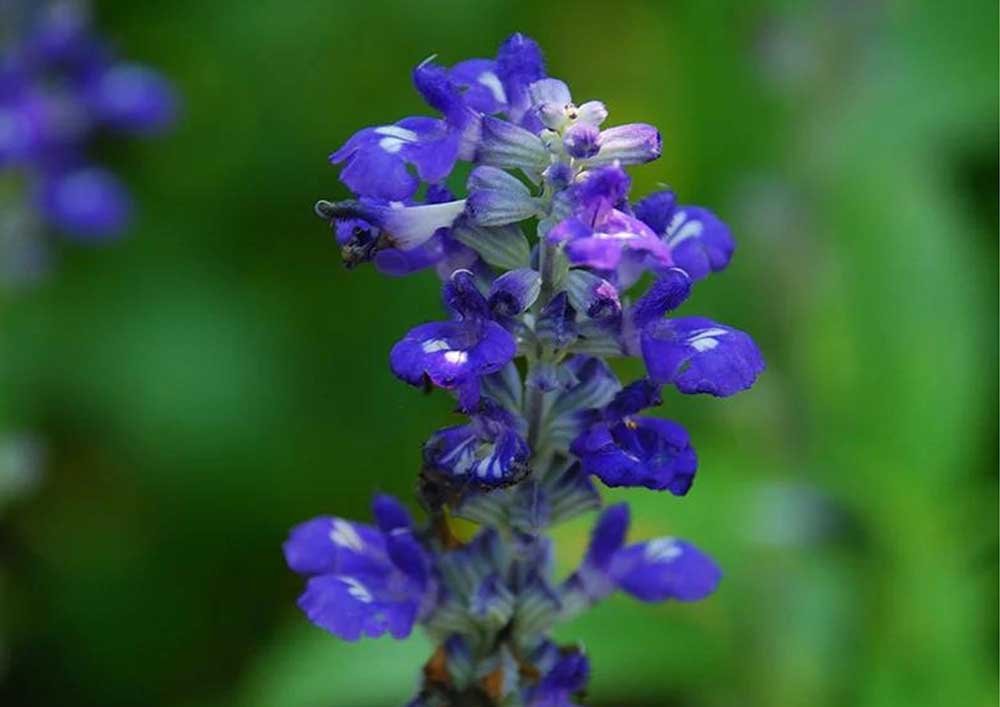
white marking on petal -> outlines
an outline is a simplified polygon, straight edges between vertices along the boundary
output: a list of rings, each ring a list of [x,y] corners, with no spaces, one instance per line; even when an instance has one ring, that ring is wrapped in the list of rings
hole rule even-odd
[[[668,243],[672,249],[684,241],[699,237],[703,231],[704,225],[701,221],[697,220],[687,221],[687,214],[683,211],[679,211],[672,219],[666,233]]]
[[[709,328],[711,329],[699,330],[688,337],[687,343],[700,353],[714,349],[719,345],[718,337],[728,334],[727,330],[719,328]]]
[[[443,203],[396,207],[394,203],[391,208],[382,210],[379,214],[380,225],[390,234],[398,247],[405,250],[411,249],[427,241],[439,228],[451,226],[454,221],[465,209],[465,199]]]
[[[601,240],[631,240],[637,238],[637,234],[627,231],[621,231],[612,233],[599,232],[595,232],[592,237]]]
[[[406,141],[393,137],[384,137],[379,142],[379,147],[384,151],[390,154],[398,153],[406,143]]]
[[[459,365],[466,363],[469,357],[467,351],[457,350],[449,350],[444,355],[445,360],[452,364]]]
[[[413,131],[393,125],[387,125],[375,129],[376,134],[388,136],[407,142],[414,142],[418,140],[418,135]]]
[[[348,594],[357,600],[363,603],[373,603],[373,596],[366,586],[353,577],[345,576],[338,577],[347,585]]]
[[[464,441],[454,449],[442,458],[442,462],[450,466],[454,474],[460,476],[465,476],[475,464],[475,440],[469,439]]]
[[[423,342],[421,349],[428,354],[442,351],[446,351],[450,349],[449,345],[445,340],[439,339],[433,339]]]
[[[487,71],[480,75],[477,80],[481,84],[487,87],[491,92],[495,100],[499,103],[506,104],[507,99],[503,85],[495,73]]]
[[[366,548],[361,538],[351,524],[340,519],[334,519],[332,522],[332,528],[330,532],[330,538],[336,545],[348,548],[357,552],[361,552]]]
[[[644,553],[647,560],[651,562],[658,562],[663,563],[672,561],[679,557],[683,554],[683,550],[674,538],[666,537],[652,540],[647,543]]]

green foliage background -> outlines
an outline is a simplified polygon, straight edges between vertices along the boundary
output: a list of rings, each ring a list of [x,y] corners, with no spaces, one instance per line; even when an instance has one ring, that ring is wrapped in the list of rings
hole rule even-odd
[[[648,121],[662,128],[665,157],[634,172],[637,195],[667,181],[688,201],[711,206],[731,224],[740,246],[729,272],[700,285],[686,308],[754,332],[770,366],[755,390],[728,401],[668,396],[664,413],[690,427],[702,461],[698,482],[687,499],[633,492],[636,537],[665,532],[692,539],[719,558],[727,573],[721,591],[705,604],[652,607],[614,599],[561,633],[584,641],[595,665],[590,704],[604,707],[993,705],[997,699],[997,4],[989,2],[595,2],[264,0],[109,0],[97,4],[100,20],[128,56],[160,67],[174,77],[187,102],[178,130],[162,141],[109,143],[101,154],[133,184],[142,214],[126,241],[103,249],[60,246],[58,276],[31,290],[5,294],[0,312],[0,416],[8,429],[32,431],[48,445],[44,479],[0,516],[0,603],[6,648],[3,705],[194,707],[388,707],[406,702],[428,649],[422,640],[346,645],[306,624],[293,605],[301,583],[284,568],[279,547],[289,526],[321,512],[365,518],[372,490],[410,494],[422,440],[451,417],[445,396],[425,397],[392,379],[385,364],[390,344],[412,324],[438,315],[433,275],[390,281],[369,269],[344,272],[328,230],[310,212],[314,199],[346,194],[325,156],[357,128],[425,111],[409,83],[409,68],[433,52],[444,62],[491,54],[508,32],[525,31],[545,46],[551,73],[569,81],[577,97],[605,100],[613,123]],[[581,521],[559,531],[566,567],[579,555],[588,526]]]

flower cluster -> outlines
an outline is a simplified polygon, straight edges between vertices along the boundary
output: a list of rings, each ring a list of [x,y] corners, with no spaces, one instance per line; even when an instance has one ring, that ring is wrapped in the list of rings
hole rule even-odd
[[[414,85],[440,117],[413,117],[358,132],[331,156],[354,199],[317,204],[317,213],[329,220],[349,268],[368,261],[390,276],[434,268],[443,281],[442,296],[448,319],[415,326],[391,349],[391,372],[414,387],[440,387],[454,396],[464,423],[434,432],[424,447],[418,497],[429,519],[418,526],[397,502],[381,496],[374,503],[374,527],[325,516],[294,528],[284,550],[291,569],[311,577],[299,604],[313,622],[346,640],[388,633],[400,639],[420,624],[438,644],[412,706],[478,705],[572,706],[588,680],[589,666],[581,648],[555,646],[549,630],[617,590],[646,602],[699,600],[714,591],[722,575],[712,560],[687,542],[665,537],[627,545],[628,510],[624,505],[606,508],[594,526],[590,546],[578,569],[560,582],[555,575],[549,526],[602,506],[595,479],[610,487],[642,487],[682,496],[690,490],[697,470],[697,455],[682,425],[641,412],[659,405],[664,384],[686,393],[726,397],[750,387],[765,367],[760,352],[748,334],[705,318],[667,316],[689,297],[694,283],[727,266],[735,248],[727,226],[705,209],[680,204],[672,191],[660,191],[633,203],[625,167],[655,160],[662,150],[659,132],[645,123],[605,127],[608,112],[600,101],[574,102],[565,83],[547,75],[537,43],[518,33],[503,43],[495,59],[471,59],[446,68],[428,59],[413,70]],[[643,359],[647,375],[624,386],[604,359],[628,355]],[[472,162],[463,198],[456,198],[446,182],[459,161]],[[453,531],[453,516],[478,523],[478,533],[464,543]],[[653,283],[633,300],[627,291],[647,279]]]
[[[153,135],[172,125],[178,105],[171,85],[160,75],[147,67],[119,60],[105,41],[95,33],[86,6],[72,0],[0,0],[0,196],[10,200],[4,211],[21,213],[20,230],[44,224],[76,240],[92,241],[116,235],[127,225],[130,211],[129,192],[113,173],[89,160],[87,146],[98,134]]]

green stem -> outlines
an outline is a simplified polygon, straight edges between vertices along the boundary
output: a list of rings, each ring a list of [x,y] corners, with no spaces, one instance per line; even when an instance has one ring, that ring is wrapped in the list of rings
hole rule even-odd
[[[534,453],[539,437],[543,420],[545,404],[545,393],[536,387],[528,384],[538,363],[548,363],[554,353],[546,347],[540,345],[535,357],[529,357],[528,377],[525,383],[525,408],[528,425],[528,443]],[[556,247],[547,243],[542,239],[539,246],[539,271],[541,279],[541,290],[534,308],[535,322],[536,326],[542,311],[554,294],[554,263],[556,259]]]
[[[526,414],[528,422],[528,443],[534,455],[534,451],[537,447],[537,443],[541,429],[542,420],[544,412],[544,392],[536,387],[526,384]],[[529,377],[531,372],[529,368]]]

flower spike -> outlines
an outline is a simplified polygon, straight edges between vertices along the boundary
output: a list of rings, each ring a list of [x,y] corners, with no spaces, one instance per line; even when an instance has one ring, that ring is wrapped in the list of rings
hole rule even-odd
[[[442,388],[456,397],[460,422],[435,431],[423,445],[418,497],[427,520],[414,522],[407,509],[390,497],[376,496],[374,527],[323,517],[297,527],[285,547],[290,568],[311,577],[300,604],[311,621],[341,637],[407,635],[418,623],[436,645],[410,707],[445,707],[462,704],[574,707],[592,672],[581,647],[553,643],[552,628],[618,591],[644,602],[695,601],[713,594],[722,576],[714,560],[684,540],[666,537],[628,543],[629,509],[625,503],[608,507],[597,517],[584,558],[568,577],[558,577],[549,527],[601,507],[600,485],[654,490],[678,498],[691,494],[699,460],[685,427],[649,412],[663,403],[663,386],[724,397],[749,388],[764,369],[763,356],[748,334],[701,317],[673,315],[692,298],[694,284],[728,266],[734,249],[728,228],[706,209],[679,205],[673,192],[661,191],[633,203],[627,167],[658,159],[663,145],[657,128],[646,124],[608,125],[609,111],[599,100],[575,104],[567,83],[547,75],[538,43],[518,33],[503,42],[495,59],[474,58],[448,66],[433,58],[416,66],[414,86],[441,118],[412,118],[358,132],[334,155],[355,198],[317,204],[317,213],[330,223],[349,266],[371,261],[386,274],[403,275],[433,267],[443,281],[442,300],[449,318],[413,327],[389,352],[390,369],[404,382],[423,389]],[[645,376],[623,384],[604,358],[630,356],[645,364]],[[451,194],[442,182],[459,161],[469,162],[464,194]],[[643,292],[632,291],[648,272],[652,284]]]

